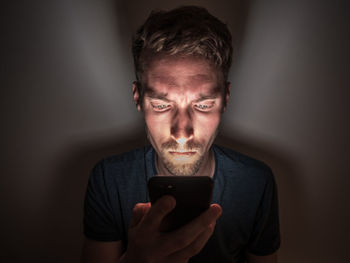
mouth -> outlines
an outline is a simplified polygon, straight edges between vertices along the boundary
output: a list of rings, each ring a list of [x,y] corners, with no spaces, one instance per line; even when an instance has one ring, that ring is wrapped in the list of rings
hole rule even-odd
[[[182,156],[186,157],[185,156],[189,157],[194,155],[197,153],[194,151],[169,151],[170,154],[174,156]]]

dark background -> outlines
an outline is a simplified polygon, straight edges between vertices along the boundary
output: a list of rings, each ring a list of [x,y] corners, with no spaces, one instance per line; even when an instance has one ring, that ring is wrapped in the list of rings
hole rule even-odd
[[[315,262],[344,262],[348,260],[350,209],[348,191],[350,184],[349,161],[349,65],[349,10],[347,1],[270,1],[218,0],[196,1],[162,1],[63,0],[59,1],[1,1],[1,114],[0,249],[0,262],[78,262],[82,244],[82,205],[89,172],[93,165],[104,156],[125,151],[146,143],[142,116],[138,114],[132,100],[131,84],[134,79],[130,43],[131,35],[153,8],[171,8],[184,4],[200,4],[229,25],[237,44],[237,51],[230,77],[233,87],[229,105],[224,117],[218,142],[232,147],[268,163],[274,171],[279,190],[282,243],[279,255],[280,262],[292,263]]]

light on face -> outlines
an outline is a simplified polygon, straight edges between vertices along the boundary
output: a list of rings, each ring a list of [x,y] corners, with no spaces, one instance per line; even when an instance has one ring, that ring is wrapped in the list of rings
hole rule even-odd
[[[186,143],[186,139],[183,137],[180,138],[176,140],[177,142],[180,146],[180,148],[184,148],[184,144]]]

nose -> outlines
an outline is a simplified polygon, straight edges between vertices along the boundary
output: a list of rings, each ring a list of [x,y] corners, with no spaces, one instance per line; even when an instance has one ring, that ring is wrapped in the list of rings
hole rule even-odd
[[[193,126],[192,117],[190,111],[186,109],[178,109],[174,116],[173,117],[171,125],[171,136],[174,140],[178,141],[181,137],[181,139],[185,139],[187,141],[192,139],[193,137],[193,131],[194,133]]]

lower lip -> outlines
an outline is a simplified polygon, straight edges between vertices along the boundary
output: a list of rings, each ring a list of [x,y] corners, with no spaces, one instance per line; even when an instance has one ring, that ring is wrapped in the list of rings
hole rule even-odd
[[[195,154],[197,152],[169,152],[170,154],[178,156],[191,156]]]

